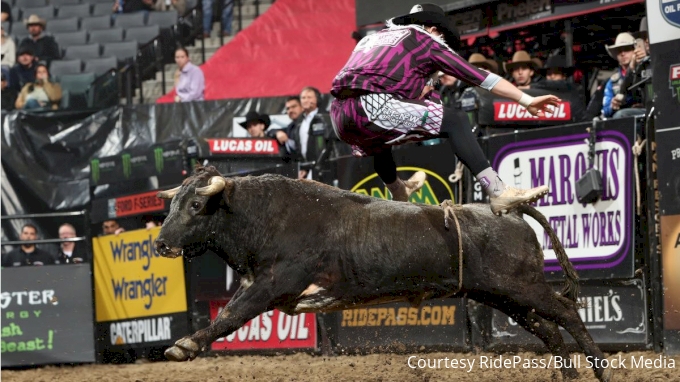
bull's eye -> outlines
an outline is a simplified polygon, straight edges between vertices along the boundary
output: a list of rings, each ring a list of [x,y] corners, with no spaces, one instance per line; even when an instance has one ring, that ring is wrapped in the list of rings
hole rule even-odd
[[[198,210],[200,207],[200,203],[196,201],[194,201],[193,203],[192,201],[191,207],[196,210]]]

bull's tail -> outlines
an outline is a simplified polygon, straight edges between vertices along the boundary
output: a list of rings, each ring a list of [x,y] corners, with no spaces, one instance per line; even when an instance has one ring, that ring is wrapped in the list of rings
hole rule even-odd
[[[522,205],[517,208],[518,212],[526,214],[536,220],[544,229],[548,234],[551,240],[556,256],[563,271],[566,277],[565,286],[561,294],[564,297],[574,302],[577,302],[578,294],[579,293],[578,276],[563,247],[561,242],[545,217],[545,216],[533,207],[528,205]]]

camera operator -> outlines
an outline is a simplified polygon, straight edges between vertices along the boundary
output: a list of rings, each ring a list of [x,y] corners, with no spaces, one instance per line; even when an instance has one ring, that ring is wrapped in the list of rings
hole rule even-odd
[[[639,31],[632,34],[635,39],[634,53],[629,64],[628,70],[625,77],[619,93],[624,98],[632,97],[636,102],[632,107],[625,109],[621,109],[614,114],[613,118],[620,118],[637,115],[641,115],[645,114],[647,102],[651,102],[652,97],[646,93],[646,79],[651,79],[651,61],[649,53],[649,44],[647,20],[645,16],[641,22]]]

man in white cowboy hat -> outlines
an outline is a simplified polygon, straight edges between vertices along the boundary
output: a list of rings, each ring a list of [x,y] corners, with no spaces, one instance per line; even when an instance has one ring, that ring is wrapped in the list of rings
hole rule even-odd
[[[61,55],[60,50],[56,41],[53,37],[44,33],[46,22],[45,20],[36,15],[30,15],[28,19],[25,21],[29,34],[29,35],[22,40],[19,45],[21,47],[30,47],[33,51],[35,55],[35,59],[41,61],[45,61],[49,64],[50,60],[60,59]]]
[[[408,201],[409,195],[424,184],[425,174],[417,171],[407,182],[398,178],[396,165],[392,155],[392,146],[446,136],[454,152],[476,177],[491,200],[491,210],[497,214],[510,211],[520,205],[537,200],[548,192],[548,186],[539,186],[528,190],[518,189],[506,185],[491,166],[474,135],[467,115],[460,110],[447,107],[430,99],[429,94],[440,72],[453,76],[471,85],[481,87],[497,95],[517,101],[533,115],[543,116],[550,108],[558,105],[560,99],[552,95],[533,98],[497,75],[471,65],[455,51],[460,43],[458,33],[441,7],[433,4],[420,4],[413,7],[410,13],[387,20],[387,29],[364,37],[356,46],[346,65],[334,78],[331,93],[335,98],[331,106],[331,115],[334,129],[339,138],[351,145],[355,156],[374,156],[374,169],[392,194],[393,200]]]
[[[617,60],[619,65],[615,72],[606,83],[604,91],[602,113],[604,117],[611,118],[620,110],[630,108],[641,101],[634,99],[631,95],[627,95],[621,91],[625,76],[630,69],[629,66],[634,55],[635,39],[630,33],[624,32],[618,34],[613,45],[606,46],[606,50],[611,57]],[[625,113],[619,113],[618,117]]]
[[[526,89],[530,88],[533,78],[538,68],[536,63],[526,51],[522,50],[514,52],[511,63],[504,63],[504,70],[512,76],[514,85],[521,89]]]
[[[622,108],[618,111],[614,113],[613,118],[619,118],[636,115],[645,114],[646,110],[651,106],[651,98],[648,94],[652,94],[651,89],[647,92],[646,88],[651,87],[651,81],[643,81],[651,78],[652,72],[651,58],[649,55],[649,44],[647,18],[643,17],[640,24],[640,28],[638,32],[631,33],[635,39],[635,44],[634,53],[630,61],[626,75],[621,86],[620,92],[632,97],[633,99],[633,107],[627,108]]]

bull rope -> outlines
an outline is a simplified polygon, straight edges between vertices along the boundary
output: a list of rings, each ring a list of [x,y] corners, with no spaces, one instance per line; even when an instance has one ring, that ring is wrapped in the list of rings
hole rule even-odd
[[[633,160],[634,158],[634,169],[633,169],[635,177],[636,195],[636,202],[637,214],[641,216],[641,203],[640,184],[638,164],[638,158],[641,154],[647,139],[640,140],[639,137],[632,147],[632,152],[634,155]]]
[[[454,295],[458,293],[462,290],[463,282],[463,251],[462,236],[460,227],[459,222],[454,210],[454,204],[449,200],[445,200],[439,205],[444,209],[445,217],[445,227],[448,231],[449,227],[448,220],[449,214],[453,217],[456,227],[458,239],[458,289],[450,295]]]

